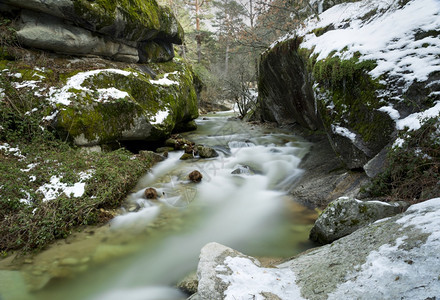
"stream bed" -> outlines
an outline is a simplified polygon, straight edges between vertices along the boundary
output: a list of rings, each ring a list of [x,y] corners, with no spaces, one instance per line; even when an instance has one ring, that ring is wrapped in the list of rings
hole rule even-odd
[[[317,216],[316,212],[295,202],[287,191],[297,182],[303,172],[298,167],[300,160],[308,151],[308,144],[289,134],[278,129],[268,129],[231,119],[232,112],[204,116],[196,120],[198,125],[197,131],[184,134],[185,138],[213,148],[220,154],[217,158],[180,160],[183,151],[170,152],[166,160],[159,163],[141,179],[133,192],[126,200],[128,206],[137,207],[135,211],[129,211],[113,219],[109,225],[79,233],[64,241],[59,242],[35,257],[20,270],[0,270],[0,299],[78,299],[171,300],[188,298],[175,287],[177,282],[197,268],[198,257],[202,247],[209,242],[218,242],[249,255],[276,260],[293,256],[313,246],[308,240],[308,234]],[[154,187],[160,196],[158,201],[147,200],[143,196],[145,188]],[[188,174],[197,169],[204,177],[198,185],[189,181]]]

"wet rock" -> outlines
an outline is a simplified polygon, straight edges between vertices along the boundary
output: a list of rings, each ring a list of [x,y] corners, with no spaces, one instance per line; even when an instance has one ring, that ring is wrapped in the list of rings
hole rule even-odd
[[[140,151],[139,154],[142,158],[149,160],[154,164],[163,161],[165,158],[163,156],[158,154],[151,151]]]
[[[183,150],[188,146],[193,146],[194,144],[195,143],[184,138],[180,135],[179,134],[175,134],[165,141],[165,146],[170,147],[171,147],[176,150]]]
[[[213,148],[201,145],[197,146],[198,153],[201,158],[210,158],[217,157],[218,155],[218,154]]]
[[[177,287],[185,293],[189,295],[195,294],[197,292],[198,288],[198,282],[197,273],[195,272],[188,275],[177,284]]]
[[[180,158],[180,160],[186,160],[194,158],[193,154],[191,153],[184,153]]]
[[[353,198],[345,197],[341,197],[331,202],[318,218],[310,233],[310,239],[323,244],[330,243],[359,229],[377,220],[395,215],[404,211],[407,207],[402,203],[388,203],[377,201],[361,201]]]
[[[186,145],[184,148],[184,152],[188,154],[193,154],[193,155],[197,152],[193,145]]]
[[[160,147],[156,149],[157,154],[158,153],[162,153],[169,152],[174,150],[174,147],[170,147],[166,146],[167,147]]]
[[[157,199],[158,197],[158,195],[156,189],[152,188],[147,188],[144,193],[145,197],[148,199]]]
[[[201,173],[199,171],[195,170],[191,172],[188,177],[189,177],[189,179],[193,182],[197,183],[201,181],[203,177]]]

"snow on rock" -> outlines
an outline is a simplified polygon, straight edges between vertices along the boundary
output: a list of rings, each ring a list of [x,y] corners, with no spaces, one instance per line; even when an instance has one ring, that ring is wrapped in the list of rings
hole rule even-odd
[[[440,111],[440,101],[435,104],[436,105],[424,111],[411,114],[405,118],[396,121],[396,125],[397,129],[402,130],[406,128],[411,131],[421,129],[419,128],[423,125],[424,121],[430,118],[436,117],[439,115]]]
[[[440,2],[436,0],[414,0],[401,7],[399,1],[389,0],[366,0],[352,3],[346,3],[335,6],[320,14],[320,19],[310,18],[305,27],[299,30],[296,34],[306,36],[301,46],[312,50],[318,55],[317,60],[325,59],[333,50],[344,59],[350,59],[357,52],[361,54],[360,60],[375,60],[378,64],[370,73],[374,79],[383,74],[386,74],[391,77],[396,76],[404,80],[404,91],[416,80],[425,81],[432,72],[440,71],[440,39],[429,36],[420,39],[416,39],[415,35],[421,31],[439,30],[440,26]],[[318,28],[324,28],[332,24],[336,30],[330,30],[317,37],[311,30]],[[367,14],[376,10],[374,17],[364,18]]]
[[[81,91],[88,92],[92,93],[92,90],[86,87],[82,86],[85,80],[93,76],[95,76],[101,73],[112,73],[127,76],[131,75],[138,76],[137,73],[116,69],[98,69],[100,70],[95,70],[84,72],[79,73],[69,78],[65,86],[60,89],[55,88],[51,87],[49,94],[49,101],[55,104],[60,103],[58,104],[68,105],[71,103],[70,99],[76,95],[71,90]],[[103,102],[107,101],[112,98],[115,99],[119,99],[129,97],[128,93],[123,91],[118,90],[113,87],[112,88],[102,89],[97,89],[98,97],[92,97],[98,102]]]
[[[224,265],[218,265],[215,270],[220,272],[228,269],[233,273],[229,275],[217,275],[222,281],[230,285],[224,293],[224,300],[246,299],[247,297],[251,297],[256,300],[262,300],[266,299],[265,294],[272,294],[278,296],[279,299],[296,299],[298,300],[303,299],[300,295],[300,290],[295,284],[295,275],[290,269],[261,268],[254,264],[250,259],[242,257],[233,257],[227,256],[224,261]]]
[[[179,85],[179,82],[168,79],[169,74],[170,75],[174,75],[178,74],[178,71],[174,71],[174,72],[164,74],[164,77],[160,79],[156,80],[150,80],[150,83],[154,84],[167,86],[174,85]]]
[[[347,138],[351,140],[353,142],[355,142],[356,138],[356,134],[352,132],[348,129],[347,128],[331,124],[332,129],[333,133],[334,133]]]
[[[84,194],[85,190],[85,181],[90,178],[93,174],[93,170],[90,170],[86,172],[79,172],[80,177],[80,181],[71,185],[61,182],[62,176],[58,177],[59,176],[52,176],[49,183],[44,184],[37,189],[38,192],[42,193],[44,197],[42,202],[44,202],[56,199],[60,194],[64,193],[69,197],[73,196],[74,197],[80,197]]]
[[[277,267],[290,269],[295,273],[296,283],[301,289],[301,295],[306,298],[313,299],[434,299],[440,296],[439,268],[440,264],[440,198],[436,198],[412,206],[404,213],[376,222],[332,243],[301,254],[294,259],[280,265]]]
[[[158,111],[155,116],[154,115],[152,119],[155,121],[150,121],[150,124],[154,125],[163,123],[163,121],[167,118],[169,114],[169,110],[167,109],[166,109],[162,111]]]
[[[202,248],[197,272],[199,281],[198,292],[199,298],[203,300],[220,299],[230,300],[241,299],[255,299],[262,300],[269,296],[275,297],[270,299],[283,299],[287,300],[294,299],[303,299],[300,295],[300,291],[295,282],[295,275],[290,269],[264,268],[260,267],[260,263],[257,259],[250,257],[232,249],[217,243],[209,243]]]
[[[413,206],[409,208],[406,215],[394,221],[403,226],[399,229],[403,236],[396,239],[395,244],[384,244],[376,251],[372,251],[368,256],[365,263],[360,267],[360,271],[348,275],[347,281],[339,286],[335,292],[329,295],[329,299],[353,298],[363,294],[364,299],[385,299],[390,292],[396,295],[401,299],[433,299],[440,296],[439,268],[440,264],[440,197]],[[429,236],[425,238],[421,235],[418,245],[414,247],[408,247],[409,238],[405,234],[405,230],[411,227]]]

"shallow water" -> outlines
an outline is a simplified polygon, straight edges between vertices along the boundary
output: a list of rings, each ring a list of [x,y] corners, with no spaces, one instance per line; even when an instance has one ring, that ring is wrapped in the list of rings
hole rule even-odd
[[[30,299],[93,299],[155,299],[187,299],[184,295],[174,288],[175,284],[187,274],[196,270],[200,250],[205,244],[216,241],[253,256],[285,258],[294,255],[311,247],[307,239],[309,230],[316,217],[315,212],[294,202],[287,192],[303,173],[298,167],[301,157],[307,153],[307,144],[284,132],[256,127],[238,121],[228,120],[229,114],[216,114],[197,120],[199,129],[184,136],[189,139],[216,149],[220,156],[210,159],[178,160],[183,152],[171,152],[168,159],[158,164],[139,181],[135,191],[126,200],[131,206],[138,205],[139,211],[128,212],[114,219],[108,227],[88,236],[90,247],[83,241],[75,256],[77,261],[85,261],[67,269],[66,279],[53,280],[55,270],[62,270],[63,260],[59,258],[55,268],[44,268],[42,274],[51,273],[47,280],[51,280],[44,289],[30,295]],[[161,196],[159,201],[148,201],[142,197],[144,189],[154,187]],[[187,177],[192,170],[199,170],[204,177],[200,184],[191,183]],[[35,268],[29,268],[24,280],[28,283],[38,277]],[[55,261],[58,254],[50,254]],[[74,269],[83,266],[83,270]]]

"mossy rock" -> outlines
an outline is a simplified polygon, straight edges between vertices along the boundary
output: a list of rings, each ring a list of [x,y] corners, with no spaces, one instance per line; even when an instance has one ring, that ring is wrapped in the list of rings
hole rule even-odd
[[[89,76],[84,76],[85,73],[79,73],[70,77],[66,78],[66,86],[55,93],[55,98],[60,96],[64,92],[70,93],[69,103],[57,104],[58,115],[56,121],[56,127],[62,136],[68,137],[81,146],[110,143],[117,141],[133,140],[154,141],[165,139],[177,127],[181,126],[198,117],[197,98],[193,83],[192,71],[186,64],[178,62],[171,62],[165,65],[153,65],[157,74],[156,79],[152,79],[150,75],[134,69],[120,70],[109,69],[96,72]],[[84,78],[80,86],[65,87],[79,78]]]
[[[405,203],[388,203],[377,201],[362,201],[346,197],[341,197],[331,202],[318,218],[315,223],[310,233],[310,239],[319,243],[324,244],[330,243],[344,236],[348,235],[361,228],[380,219],[392,216],[402,212],[408,207]]]
[[[182,43],[184,33],[182,28],[175,18],[170,9],[159,6],[155,0],[98,0],[94,1],[84,0],[75,0],[53,1],[48,6],[44,0],[5,0],[6,3],[22,8],[44,13],[68,20],[72,22],[77,26],[105,35],[110,36],[117,40],[130,41],[136,43],[140,41],[151,40],[157,37],[163,40],[178,44]]]

